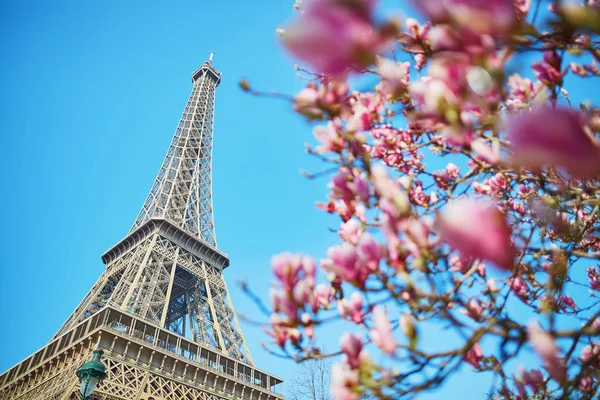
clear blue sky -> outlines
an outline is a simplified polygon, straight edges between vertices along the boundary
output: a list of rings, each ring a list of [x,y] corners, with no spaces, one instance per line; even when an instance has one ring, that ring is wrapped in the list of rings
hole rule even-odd
[[[324,199],[327,180],[307,181],[298,170],[319,171],[319,163],[304,154],[304,143],[313,139],[309,127],[282,101],[254,98],[239,91],[238,81],[246,76],[254,87],[293,94],[303,86],[295,77],[294,64],[280,49],[274,30],[292,15],[292,0],[206,0],[165,2],[149,1],[63,1],[0,0],[0,142],[3,183],[0,207],[3,211],[0,318],[4,325],[0,332],[0,368],[2,372],[47,343],[104,270],[100,255],[127,234],[157,173],[190,91],[192,73],[208,56],[210,50],[216,51],[214,63],[224,76],[217,92],[213,167],[215,218],[219,248],[230,255],[231,267],[225,272],[236,311],[257,318],[257,310],[233,282],[247,278],[253,289],[266,299],[271,278],[269,263],[271,255],[284,250],[302,251],[320,258],[337,237],[326,229],[339,224],[314,208],[313,202]],[[268,340],[259,329],[244,323],[242,327],[257,366],[289,380],[296,366],[265,353],[259,344]],[[466,372],[439,392],[422,398],[446,398],[481,399],[489,381]],[[337,325],[323,335],[324,342],[332,347],[339,341]],[[439,341],[441,331],[429,335]]]

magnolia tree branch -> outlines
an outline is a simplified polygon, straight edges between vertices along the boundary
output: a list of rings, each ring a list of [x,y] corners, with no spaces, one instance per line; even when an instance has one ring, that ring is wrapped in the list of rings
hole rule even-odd
[[[418,19],[395,20],[376,17],[374,0],[307,0],[298,4],[298,19],[280,32],[284,47],[306,67],[296,67],[307,86],[295,96],[256,91],[244,80],[240,86],[255,96],[280,97],[291,102],[295,111],[313,124],[315,143],[307,145],[307,152],[325,163],[324,170],[305,175],[311,179],[330,179],[328,196],[316,206],[339,220],[339,244],[331,247],[318,265],[311,256],[287,253],[273,256],[274,283],[269,306],[245,288],[270,319],[264,328],[273,340],[269,351],[299,361],[335,360],[330,379],[330,394],[337,400],[356,400],[367,394],[384,399],[409,398],[440,386],[465,369],[494,375],[494,398],[597,398],[600,379],[600,266],[599,212],[600,206],[600,112],[577,79],[599,76],[600,1],[586,0],[579,4],[536,0],[424,0],[412,2],[421,13]],[[318,344],[319,328],[335,319],[344,321],[352,332],[341,335],[339,351],[324,353]],[[430,343],[423,331],[442,332],[449,340]],[[539,365],[524,362],[524,353],[535,352]],[[311,380],[306,393],[316,393]]]

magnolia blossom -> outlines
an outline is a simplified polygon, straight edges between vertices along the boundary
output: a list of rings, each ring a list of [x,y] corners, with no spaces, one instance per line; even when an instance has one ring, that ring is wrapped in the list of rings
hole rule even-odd
[[[561,85],[562,83],[563,72],[561,70],[562,57],[555,51],[544,51],[543,61],[534,62],[531,66],[537,78],[549,87],[553,87],[557,85]]]
[[[364,318],[363,309],[364,300],[362,296],[359,292],[353,292],[349,300],[345,298],[340,300],[338,303],[338,311],[340,315],[344,318],[348,318],[356,323],[362,323]]]
[[[332,394],[336,400],[357,400],[361,397],[356,389],[359,385],[360,380],[359,375],[359,371],[352,369],[347,363],[340,363],[342,364],[337,364],[332,367],[331,376],[331,385],[330,389]]]
[[[378,71],[382,79],[382,83],[384,84],[385,92],[391,95],[396,96],[401,94],[407,89],[410,77],[409,68],[410,70],[410,62],[405,62],[400,64],[385,58],[380,58],[377,63]]]
[[[346,362],[353,368],[357,368],[359,363],[359,356],[362,350],[362,344],[361,340],[357,336],[350,333],[346,333],[340,338],[340,343],[342,352],[346,355]]]
[[[582,176],[592,176],[600,173],[600,144],[590,136],[586,130],[584,116],[575,111],[561,107],[553,108],[544,107],[524,114],[511,117],[508,121],[506,134],[512,145],[512,151],[511,162],[519,166],[534,168],[540,168],[545,165],[565,167],[572,173]]]
[[[464,358],[465,361],[470,364],[475,368],[479,368],[481,360],[483,359],[483,355],[480,344],[479,343],[475,343],[468,351],[465,355]]]
[[[378,243],[374,239],[370,234],[366,233],[360,237],[358,244],[358,250],[359,258],[363,261],[365,265],[370,271],[375,272],[378,268],[381,259],[383,255],[383,251]]]
[[[512,0],[490,0],[486,1],[474,0],[416,0],[412,2],[425,13],[430,18],[435,21],[449,19],[461,29],[477,34],[490,34],[503,35],[507,34],[517,21],[517,10]]]
[[[466,256],[492,261],[498,266],[507,269],[512,268],[514,251],[510,239],[510,230],[502,213],[492,204],[478,200],[468,199],[461,199],[449,204],[443,213],[439,216],[438,223],[440,234],[443,240]]]
[[[467,301],[466,308],[466,315],[476,321],[480,321],[481,320],[483,315],[484,309],[482,302],[478,299],[470,299],[468,303]]]
[[[332,247],[328,251],[328,260],[322,260],[321,267],[327,271],[331,272],[345,281],[354,283],[358,287],[364,287],[366,281],[369,275],[373,272],[367,264],[366,260],[360,257],[355,247],[346,242],[341,245]]]
[[[308,86],[300,91],[296,96],[294,100],[294,109],[298,112],[312,118],[320,118],[323,114],[323,110],[319,107],[319,103],[320,97],[318,90],[313,86]]]
[[[510,278],[508,282],[509,287],[522,301],[527,302],[528,298],[527,297],[529,292],[529,288],[526,282],[519,277],[515,276]]]
[[[586,270],[588,277],[588,281],[592,289],[597,290],[595,291],[600,291],[600,272],[597,268],[591,267],[590,267],[586,269]]]
[[[331,302],[332,292],[332,288],[329,286],[324,284],[320,284],[316,286],[314,293],[314,297],[313,310],[315,311],[322,307],[328,309]]]
[[[581,360],[585,363],[596,369],[600,369],[600,343],[594,342],[593,343],[584,347],[581,352]]]
[[[398,346],[394,339],[391,325],[384,308],[380,306],[376,306],[373,310],[373,329],[370,330],[371,337],[376,346],[380,348],[384,353],[392,355]]]
[[[287,253],[281,253],[281,254],[273,256],[271,261],[274,274],[286,288],[291,288],[299,278],[299,273],[303,274],[305,279],[309,279],[309,284],[313,284],[314,282],[316,271],[316,266],[315,262],[311,257]]]
[[[537,323],[533,322],[528,325],[528,332],[529,340],[534,349],[543,360],[544,360],[546,369],[552,378],[560,382],[565,378],[565,368],[563,362],[559,356],[559,349],[551,335],[541,329],[541,328]]]
[[[539,392],[544,381],[544,377],[541,371],[537,369],[532,369],[528,371],[523,368],[524,367],[519,366],[520,374],[514,378],[516,388],[521,396],[526,397],[527,393],[525,387],[527,386],[535,393]]]
[[[373,2],[362,2],[362,9],[353,8],[332,0],[308,0],[303,15],[294,23],[287,27],[283,33],[283,42],[287,48],[293,55],[307,63],[319,72],[335,75],[343,73],[353,66],[361,66],[365,60],[370,58],[375,49],[379,48],[384,41],[368,20]]]
[[[362,232],[362,228],[359,222],[355,219],[351,219],[342,224],[340,229],[338,233],[343,240],[349,243],[356,245],[361,236]]]

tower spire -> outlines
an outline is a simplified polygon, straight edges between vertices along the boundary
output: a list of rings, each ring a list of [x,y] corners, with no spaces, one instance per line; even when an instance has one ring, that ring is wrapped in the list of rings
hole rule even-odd
[[[213,67],[211,62],[214,53],[210,52],[210,57],[192,76],[194,85],[166,156],[143,206],[131,229],[130,234],[151,219],[166,219],[183,230],[213,247],[217,247],[212,202],[212,151],[215,89],[220,84],[221,73]]]

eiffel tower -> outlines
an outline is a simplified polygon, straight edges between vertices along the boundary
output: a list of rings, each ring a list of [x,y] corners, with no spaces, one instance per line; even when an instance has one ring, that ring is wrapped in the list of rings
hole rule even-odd
[[[193,88],[165,158],[147,198],[129,234],[101,257],[107,268],[79,305],[47,345],[0,376],[0,399],[53,400],[80,399],[76,369],[90,358],[93,350],[102,348],[108,375],[98,386],[90,399],[157,400],[209,400],[232,399],[271,400],[283,399],[281,379],[256,368],[238,323],[222,273],[229,265],[228,256],[217,248],[213,216],[212,193],[212,147],[215,91],[222,74],[212,65],[213,53],[192,75]]]

